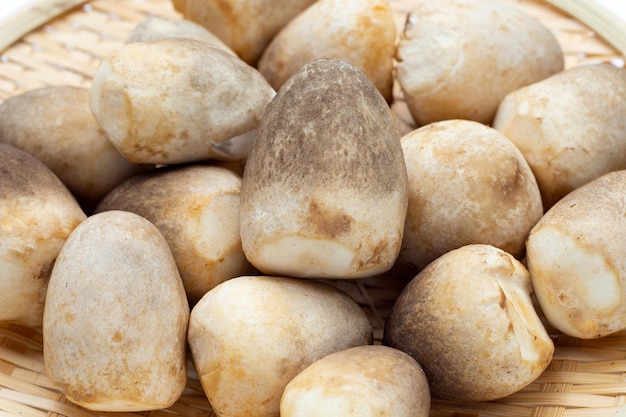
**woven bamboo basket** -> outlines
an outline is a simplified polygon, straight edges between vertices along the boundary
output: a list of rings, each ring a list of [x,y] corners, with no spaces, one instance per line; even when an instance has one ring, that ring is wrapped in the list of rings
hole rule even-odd
[[[139,21],[151,14],[180,18],[169,0],[95,0],[86,2],[73,0],[44,0],[47,6],[34,13],[32,9],[0,25],[0,101],[25,91],[47,85],[74,85],[88,87],[102,57],[121,45],[127,35]],[[553,334],[556,350],[549,368],[532,384],[515,394],[497,401],[480,403],[458,403],[433,400],[430,417],[593,417],[626,416],[626,330],[600,339],[580,340],[557,333]],[[0,324],[0,417],[20,415],[26,417],[62,416],[75,417],[116,416],[122,417],[144,416],[214,416],[191,363],[187,387],[178,402],[168,409],[141,413],[97,413],[72,404],[47,378],[43,362],[41,329],[31,328],[10,324]],[[525,11],[538,19],[554,32],[564,51],[567,68],[587,63],[609,62],[622,67],[626,46],[626,27],[614,17],[592,5],[591,1],[555,0],[548,2],[536,0],[501,0]],[[407,279],[392,275],[356,280],[331,282],[352,296],[369,315],[375,330],[375,342],[380,343],[385,319]],[[396,87],[396,101],[393,108],[407,129],[414,127]],[[399,27],[403,25],[405,17],[411,6],[411,0],[392,0]]]

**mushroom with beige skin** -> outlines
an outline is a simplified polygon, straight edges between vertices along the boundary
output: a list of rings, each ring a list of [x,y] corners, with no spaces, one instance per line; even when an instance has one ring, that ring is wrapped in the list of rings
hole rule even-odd
[[[70,234],[86,217],[80,206],[66,187],[52,171],[32,155],[12,146],[0,143],[0,322],[12,322],[30,326],[42,326],[45,296],[52,267],[63,245]]]
[[[606,173],[626,168],[626,99],[626,70],[607,63],[574,67],[541,81],[512,92],[505,97],[499,107],[493,126],[511,140],[521,151],[536,176],[546,210],[571,191]]]
[[[531,231],[527,243],[527,263],[537,300],[548,322],[560,331],[573,337],[587,339],[601,337],[626,329],[626,260],[624,256],[626,249],[626,218],[624,214],[626,203],[626,170],[621,170],[605,174],[574,190],[557,202]]]
[[[388,102],[392,102],[393,68],[397,27],[389,0],[319,0],[288,23],[272,40],[264,52],[258,64],[258,68],[275,90],[279,89],[286,79],[306,64],[321,58],[330,58],[343,59],[361,69],[371,80]]]
[[[225,417],[273,417],[279,414],[280,400],[286,385],[302,370],[317,360],[331,353],[352,347],[370,344],[372,340],[372,326],[367,316],[357,303],[341,290],[320,282],[283,277],[261,276],[243,276],[226,281],[208,292],[192,309],[188,334],[188,340],[197,374],[212,407],[218,415]]]
[[[418,271],[438,257],[451,250],[468,244],[479,243],[492,245],[504,250],[521,259],[525,251],[525,241],[529,231],[543,215],[543,209],[540,191],[532,171],[522,154],[510,140],[496,130],[477,122],[465,120],[447,120],[426,125],[403,136],[401,142],[408,174],[409,198],[403,241],[398,263]]]
[[[368,345],[355,347],[329,354],[306,368],[288,383],[281,398],[280,417],[325,417],[332,416],[355,417],[378,417],[387,415],[397,417],[429,417],[431,399],[427,380],[421,367],[411,356],[399,350],[385,346]]]
[[[147,220],[133,213],[121,211],[109,211],[90,216],[74,230],[65,243],[52,271],[44,310],[43,333],[44,362],[48,377],[71,401],[90,410],[127,412],[152,410],[170,407],[180,397],[187,382],[186,333],[190,313],[182,283],[167,243],[156,227]]]
[[[225,280],[242,275],[253,274],[255,270],[246,259],[241,246],[239,219],[241,177],[227,168],[209,165],[194,164],[159,168],[146,174],[133,177],[110,192],[96,208],[96,212],[111,210],[123,210],[136,213],[152,222],[166,238],[176,261],[190,304],[194,304],[208,291]]]
[[[397,129],[389,107],[380,93],[364,73],[350,63],[335,59],[322,59],[306,65],[284,84],[265,112],[244,171],[241,196],[241,233],[244,253],[256,268],[267,274],[303,277],[356,278],[376,275],[390,269],[396,260],[401,244],[407,205],[407,174]]]
[[[91,112],[89,105],[89,92],[87,88],[71,86],[48,86],[27,91],[10,98],[0,104],[0,142],[15,146],[33,155],[54,172],[74,195],[87,213],[91,212],[97,203],[113,188],[132,176],[150,169],[153,165],[143,165],[131,163],[121,155],[108,139]]]
[[[493,246],[474,244],[455,249],[436,259],[411,280],[397,299],[385,324],[383,344],[402,350],[414,357],[423,368],[429,381],[432,397],[460,402],[473,401],[491,401],[513,394],[533,382],[546,369],[554,354],[554,344],[534,308],[531,296],[532,289],[528,270],[511,255]]]
[[[137,24],[133,30],[128,35],[125,41],[126,43],[143,42],[147,42],[170,38],[189,38],[206,42],[215,47],[235,56],[235,52],[233,51],[215,35],[204,27],[194,22],[184,19],[168,18],[156,15],[149,15]]]
[[[157,41],[129,43],[116,50],[102,60],[92,82],[90,93],[90,105],[92,112],[111,142],[128,160],[139,163],[172,164],[195,162],[211,159],[227,161],[241,160],[247,157],[256,128],[267,105],[276,94],[259,72],[238,58],[205,42],[187,38],[169,38]]]
[[[199,24],[206,28],[217,36],[246,62],[255,67],[257,62],[267,45],[280,29],[296,16],[316,1],[314,0],[173,0],[174,8],[186,18]]]
[[[519,88],[546,78],[564,69],[564,57],[559,44],[553,33],[539,21],[515,7],[492,0],[430,0],[416,2],[408,16],[397,47],[397,79],[406,99],[409,108],[418,126],[449,119],[466,119],[488,124],[492,121],[499,104],[506,94]]]

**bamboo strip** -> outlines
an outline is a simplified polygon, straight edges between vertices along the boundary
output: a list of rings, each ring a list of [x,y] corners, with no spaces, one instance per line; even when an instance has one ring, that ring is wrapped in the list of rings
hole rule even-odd
[[[612,407],[610,408],[604,408],[600,409],[594,408],[589,408],[569,409],[564,411],[563,417],[618,417],[621,417],[615,414],[621,409],[617,407]],[[538,417],[544,417],[542,416],[535,416]]]
[[[626,55],[626,24],[601,6],[593,1],[585,0],[545,0],[549,3],[570,14],[588,26],[620,51],[622,55]]]
[[[30,370],[38,372],[43,372],[44,370],[43,361],[40,356],[32,356],[17,352],[4,346],[0,346],[0,359],[4,360]]]
[[[0,388],[0,410],[14,417],[18,415],[22,417],[46,417],[47,412],[40,410],[34,408],[24,404],[3,397],[2,395],[3,389]]]
[[[20,368],[16,368],[11,372],[11,376],[12,376],[21,380],[28,383],[44,388],[51,390],[56,390],[57,388],[50,380],[46,374],[41,372],[34,372],[26,369]]]
[[[511,404],[535,406],[580,407],[613,407],[619,405],[615,397],[611,396],[600,395],[581,393],[559,392],[554,392],[544,393],[540,396],[531,392],[522,391],[506,397],[506,403]]]
[[[574,346],[568,345],[570,346],[564,346],[556,352],[554,358],[560,360],[575,360],[583,362],[592,362],[609,360],[610,361],[618,361],[626,358],[625,352],[615,350],[601,349],[590,347]]]
[[[534,381],[536,384],[562,381],[568,381],[574,384],[613,383],[624,383],[622,374],[604,373],[576,372],[560,371],[554,371],[550,372],[546,372]]]
[[[610,360],[602,361],[587,363],[580,363],[580,371],[585,372],[589,371],[594,372],[605,372],[607,373],[626,372],[626,359],[620,360]]]
[[[84,2],[86,0],[35,0],[37,1],[26,2],[24,7],[19,10],[15,14],[0,22],[0,50],[4,49],[15,41],[39,26],[58,16],[64,12]]]
[[[17,391],[22,392],[40,397],[55,400],[58,396],[58,391],[54,391],[28,382],[0,372],[0,386]]]
[[[45,398],[9,389],[3,388],[0,391],[0,397],[21,404],[37,409],[46,410],[72,417],[94,417],[91,413],[81,408]]]
[[[595,394],[602,395],[609,395],[613,396],[626,394],[626,383],[622,382],[623,383],[607,384],[594,384],[590,383],[582,385],[573,385],[570,392],[575,393]]]

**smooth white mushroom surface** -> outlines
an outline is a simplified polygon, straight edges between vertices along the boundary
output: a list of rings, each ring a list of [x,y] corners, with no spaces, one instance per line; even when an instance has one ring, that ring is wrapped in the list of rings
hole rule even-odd
[[[197,374],[208,399],[217,414],[224,417],[273,417],[278,415],[281,396],[287,384],[302,370],[317,360],[331,353],[356,346],[372,344],[372,327],[367,316],[357,303],[342,291],[324,283],[293,278],[264,276],[243,276],[226,281],[208,292],[192,310],[189,327],[188,340]]]
[[[190,313],[182,282],[167,242],[155,226],[137,214],[121,211],[110,211],[90,216],[74,230],[65,243],[52,271],[45,304],[43,326],[43,349],[46,372],[52,383],[62,391],[69,400],[89,410],[127,412],[154,410],[170,407],[178,400],[187,382],[186,333]]]
[[[73,230],[87,217],[71,193],[56,175],[40,161],[30,154],[13,146],[0,143],[0,322],[13,322],[29,326],[41,326],[46,292],[52,267],[65,241]]]
[[[527,262],[534,289],[542,310],[550,324],[565,334],[584,339],[600,337],[626,329],[626,227],[626,171],[622,170],[606,174],[576,189],[554,205],[531,231],[527,244]]]

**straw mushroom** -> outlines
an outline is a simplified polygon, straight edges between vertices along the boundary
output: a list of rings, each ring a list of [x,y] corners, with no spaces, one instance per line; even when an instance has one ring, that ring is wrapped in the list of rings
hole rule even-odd
[[[506,94],[519,88],[546,78],[562,70],[564,66],[564,57],[557,39],[551,31],[537,20],[515,7],[492,0],[431,0],[416,2],[408,16],[397,49],[397,79],[403,91],[409,108],[418,126],[447,119],[465,119],[490,124],[499,105]]]
[[[527,241],[527,258],[528,268],[539,304],[549,323],[560,331],[573,337],[587,339],[600,337],[626,329],[626,229],[626,218],[624,214],[626,203],[626,171],[621,170],[608,173],[576,189],[555,204],[532,230]]]
[[[73,230],[87,217],[69,191],[52,171],[32,155],[12,146],[0,143],[0,322],[13,322],[29,326],[38,326],[42,325],[45,294],[52,267],[65,241]]]
[[[409,200],[403,241],[398,263],[419,270],[438,257],[451,250],[472,243],[490,244],[504,250],[521,259],[525,251],[525,241],[529,231],[544,214],[540,192],[532,171],[521,153],[510,140],[496,130],[477,122],[462,120],[448,120],[433,123],[410,132],[401,139],[402,147],[408,174]]]
[[[12,145],[32,154],[56,174],[80,202],[86,212],[90,212],[101,199],[113,188],[132,176],[152,167],[130,163],[114,147],[98,124],[89,107],[89,90],[81,87],[67,86],[48,86],[27,91],[10,98],[0,104],[0,142]]]
[[[352,347],[370,344],[372,340],[372,326],[360,306],[341,290],[320,282],[281,277],[261,276],[243,276],[226,281],[208,292],[192,310],[189,326],[188,340],[195,367],[204,390],[216,414],[225,417],[273,417],[278,415],[281,397],[286,385],[302,370],[317,360],[331,353]]]
[[[182,283],[174,259],[164,238],[149,221],[136,214],[122,211],[109,211],[91,216],[77,227],[68,238],[53,268],[45,304],[43,325],[44,361],[48,377],[72,402],[91,410],[128,412],[153,410],[169,407],[180,397],[187,382],[186,338],[189,310]]]
[[[175,0],[173,3],[176,10],[180,12],[186,19],[196,22],[211,31],[250,65],[256,66],[257,62],[267,45],[280,29],[286,25],[289,21],[315,2],[315,0]]]
[[[176,261],[190,304],[195,304],[206,292],[227,279],[253,273],[254,269],[246,259],[241,246],[239,215],[241,177],[226,168],[209,165],[186,165],[161,168],[132,178],[111,191],[96,208],[96,212],[111,210],[124,210],[136,213],[152,222],[166,238]]]
[[[423,368],[428,379],[433,397],[455,401],[489,401],[499,399],[514,393],[533,382],[546,368],[552,359],[554,345],[535,310],[531,298],[531,283],[527,269],[510,254],[490,245],[474,244],[455,249],[436,259],[411,280],[397,299],[387,320],[384,331],[383,344],[400,349],[414,357]]]
[[[90,92],[90,105],[94,115],[112,143],[131,162],[163,164],[186,163],[210,159],[230,161],[246,159],[259,120],[275,93],[259,72],[236,57],[205,42],[187,38],[168,38],[159,41],[127,43],[102,60],[93,80]]]
[[[280,410],[280,417],[324,417],[333,416],[356,417],[377,417],[387,415],[397,417],[428,417],[431,399],[427,380],[421,367],[411,356],[399,350],[384,346],[367,345],[351,348],[331,354],[315,362],[297,375],[286,387],[281,399]]]
[[[397,27],[389,0],[319,0],[288,23],[272,40],[264,52],[258,64],[258,68],[275,90],[279,89],[286,79],[306,64],[321,58],[332,58],[343,59],[361,69],[370,79],[388,102],[392,102],[392,59],[395,52],[396,33]]]
[[[358,68],[342,60],[322,59],[306,65],[283,85],[269,106],[260,124],[243,176],[241,200],[241,233],[244,252],[252,264],[266,274],[311,277],[355,278],[375,275],[389,270],[397,258],[401,243],[407,206],[407,175],[398,133],[388,105],[370,80]]]
[[[546,210],[561,198],[573,190],[606,173],[626,168],[626,99],[626,70],[607,63],[574,67],[546,79],[510,93],[500,104],[493,126],[515,143],[529,163],[537,179]]]
[[[128,34],[125,43],[146,42],[170,38],[189,38],[209,43],[210,45],[230,54],[236,56],[235,52],[230,49],[224,42],[204,27],[196,23],[186,19],[168,18],[156,15],[149,15],[137,24],[133,30]]]

